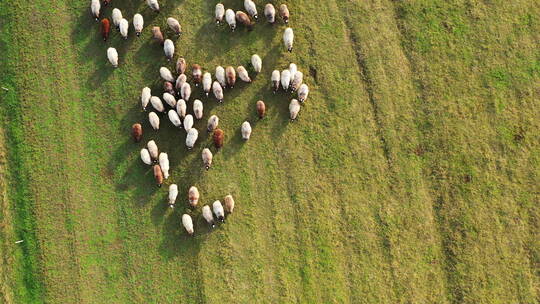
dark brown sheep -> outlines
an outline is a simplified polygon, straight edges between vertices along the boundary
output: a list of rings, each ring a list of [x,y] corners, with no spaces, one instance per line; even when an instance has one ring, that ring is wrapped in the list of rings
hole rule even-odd
[[[163,47],[164,42],[164,38],[162,33],[160,29],[161,28],[156,26],[152,28],[152,31],[153,39],[160,43],[160,45],[162,45]]]
[[[137,123],[134,123],[132,127],[132,136],[134,141],[138,143],[141,139],[143,134],[143,132],[141,124]]]
[[[163,174],[160,165],[157,164],[153,166],[153,171],[156,182],[158,187],[161,187],[163,182]]]
[[[256,104],[257,112],[260,119],[262,119],[264,117],[265,113],[265,104],[262,100],[258,100]]]
[[[101,20],[101,23],[100,30],[104,41],[106,41],[108,39],[110,30],[110,23],[108,19],[106,18],[105,18]]]
[[[104,0],[103,3],[104,6],[108,6],[112,1],[113,0]]]
[[[174,91],[174,86],[171,82],[167,81],[164,81],[163,87],[164,91],[174,96],[176,96],[175,89]]]
[[[219,149],[223,147],[224,139],[224,131],[218,128],[219,129],[214,130],[213,139],[215,147]]]
[[[192,67],[192,75],[196,86],[197,86],[201,83],[202,79],[202,70],[201,66],[197,64],[193,64]]]

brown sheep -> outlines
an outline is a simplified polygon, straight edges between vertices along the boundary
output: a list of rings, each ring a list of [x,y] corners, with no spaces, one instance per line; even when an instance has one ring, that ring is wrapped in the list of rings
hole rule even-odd
[[[110,23],[108,19],[106,18],[105,18],[101,20],[101,26],[100,28],[103,39],[105,41],[108,39],[110,30]]]
[[[201,83],[202,79],[202,70],[201,66],[197,64],[193,64],[192,67],[192,73],[195,84],[195,86],[197,86]]]
[[[281,18],[282,18],[286,25],[289,21],[289,12],[288,8],[286,4],[282,4],[279,9],[279,14]]]
[[[163,46],[164,44],[164,38],[162,33],[160,29],[161,28],[156,26],[152,28],[152,32],[153,38],[155,41],[159,42],[159,44]]]
[[[185,59],[183,57],[179,57],[176,64],[176,70],[178,75],[184,74],[186,69],[187,64]]]
[[[236,20],[240,23],[246,26],[250,32],[253,28],[253,24],[250,18],[247,14],[242,11],[237,11],[236,14]]]
[[[235,67],[229,66],[226,69],[226,75],[227,85],[232,88],[234,87],[236,80],[236,72],[234,68]]]
[[[134,123],[132,127],[132,136],[134,141],[138,143],[141,140],[143,132],[142,127],[140,123]]]
[[[262,119],[264,117],[265,113],[265,104],[262,100],[258,100],[256,104],[257,112],[260,119]]]
[[[215,130],[213,136],[214,145],[219,149],[223,147],[224,137],[224,131],[218,128],[218,129]]]
[[[108,6],[112,1],[113,0],[104,0],[103,2],[104,6]]]
[[[174,96],[176,95],[174,88],[174,85],[170,82],[168,81],[164,81],[164,83],[163,87],[164,91]]]
[[[163,174],[160,165],[156,164],[155,166],[154,164],[153,170],[154,176],[158,187],[161,187],[163,182]]]

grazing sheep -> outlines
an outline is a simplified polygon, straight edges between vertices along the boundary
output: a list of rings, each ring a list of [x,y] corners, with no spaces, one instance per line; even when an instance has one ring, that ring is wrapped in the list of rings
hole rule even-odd
[[[239,22],[248,28],[248,29],[250,32],[253,28],[253,24],[250,18],[247,14],[242,11],[237,11],[235,16],[237,21]]]
[[[118,54],[115,48],[109,47],[107,50],[107,56],[109,61],[114,68],[117,68],[118,66]]]
[[[281,85],[285,92],[286,91],[287,91],[289,87],[290,81],[290,72],[287,68],[286,70],[283,70],[281,74]]]
[[[99,21],[100,11],[101,5],[99,0],[92,0],[91,3],[91,12],[93,17],[95,18],[96,22]]]
[[[195,128],[191,128],[188,132],[187,134],[186,141],[186,145],[189,151],[190,150],[191,150],[196,142],[196,141],[198,137],[198,132]]]
[[[159,43],[161,45],[165,44],[164,43],[164,37],[160,29],[160,27],[154,26],[152,29],[152,35],[153,39]]]
[[[104,0],[103,3],[105,7],[109,5],[112,0]]]
[[[298,98],[300,102],[304,103],[307,98],[309,93],[309,89],[307,85],[306,84],[302,84],[298,90]]]
[[[289,52],[292,52],[293,47],[294,35],[292,28],[289,27],[284,31],[283,38],[284,43],[286,47]]]
[[[236,28],[236,16],[233,10],[231,9],[227,9],[225,13],[225,19],[228,24],[233,33]]]
[[[177,184],[171,184],[169,187],[168,201],[170,208],[174,208],[175,203],[178,195],[178,188]]]
[[[152,105],[153,108],[159,112],[164,112],[165,109],[163,104],[161,100],[159,97],[153,96],[150,99],[150,101]]]
[[[293,92],[297,91],[302,84],[303,82],[303,73],[299,71],[298,70],[295,74],[294,79],[292,79],[291,84],[291,91]]]
[[[165,92],[164,94],[163,92],[163,101],[164,99],[166,103],[173,108],[177,107],[176,106],[176,100],[174,96],[169,93]]]
[[[255,54],[251,56],[251,63],[256,73],[260,73],[262,69],[262,61],[259,55]]]
[[[148,149],[144,148],[140,151],[141,160],[147,165],[152,165],[152,160],[149,152]]]
[[[167,19],[167,23],[171,30],[172,30],[178,35],[180,35],[182,33],[181,28],[181,26],[177,19],[170,17],[168,18]]]
[[[183,226],[187,232],[190,236],[193,236],[194,232],[193,223],[191,216],[187,214],[183,214],[182,217],[182,222]]]
[[[157,12],[158,14],[160,11],[159,4],[157,0],[147,0],[147,3],[148,5],[152,10]]]
[[[225,222],[225,216],[223,207],[220,201],[218,200],[213,203],[213,211],[219,221],[223,223]]]
[[[216,148],[219,149],[223,147],[224,139],[224,131],[220,129],[215,129],[214,132],[213,137],[213,141]]]
[[[289,20],[289,16],[290,16],[288,8],[286,4],[282,4],[279,9],[279,14],[280,16],[283,20],[285,24],[288,24]]]
[[[172,83],[168,81],[164,81],[163,88],[163,90],[167,93],[171,94],[171,95],[175,96],[176,93],[174,87]]]
[[[185,82],[182,86],[181,93],[181,97],[187,102],[188,102],[191,94],[191,87],[189,83],[187,82]]]
[[[164,42],[164,52],[167,59],[167,61],[171,61],[174,55],[175,48],[174,44],[171,39],[166,39]]]
[[[187,114],[184,119],[183,123],[185,131],[187,132],[192,128],[194,123],[193,116],[191,114]]]
[[[249,140],[252,130],[251,126],[249,122],[245,121],[246,122],[243,122],[241,126],[241,130],[242,138],[245,140]]]
[[[221,102],[222,104],[224,96],[223,95],[223,90],[220,84],[216,81],[214,81],[212,87],[212,88],[214,95],[220,104]]]
[[[197,64],[193,64],[192,67],[192,73],[193,79],[195,83],[195,86],[197,86],[201,83],[202,79],[202,70],[201,66]]]
[[[200,196],[197,187],[193,186],[191,186],[188,191],[188,200],[191,207],[196,207],[198,203]]]
[[[231,66],[228,66],[226,69],[226,75],[227,85],[232,88],[234,87],[236,80],[236,73],[235,69]]]
[[[235,203],[233,198],[232,195],[228,194],[224,199],[225,211],[230,214],[232,214],[234,209]]]
[[[215,75],[216,79],[223,88],[225,88],[227,84],[225,74],[225,69],[221,66],[217,66],[216,69]]]
[[[184,119],[186,116],[187,109],[187,105],[184,99],[179,99],[177,103],[176,109],[177,113],[178,114],[180,118]]]
[[[176,70],[177,74],[184,74],[186,69],[187,65],[185,58],[181,57],[180,56],[177,60],[176,66]]]
[[[200,100],[196,99],[195,98],[193,105],[193,110],[195,118],[200,120],[203,116],[203,104]]]
[[[211,151],[207,148],[204,148],[202,152],[202,159],[206,170],[210,170],[209,169],[212,163],[213,156]]]
[[[271,76],[272,86],[275,94],[278,90],[280,85],[281,75],[279,71],[278,70],[274,70]]]
[[[120,20],[119,27],[121,36],[126,40],[127,40],[128,36],[129,22],[124,18]]]
[[[169,163],[168,154],[163,152],[162,151],[159,155],[159,164],[163,173],[165,179],[168,179],[169,175],[169,168],[170,170]]]
[[[142,33],[144,23],[143,16],[140,14],[135,14],[133,18],[133,24],[135,32],[137,37],[140,37],[141,31]]]
[[[156,182],[158,187],[161,187],[163,183],[163,174],[161,168],[158,164],[157,164],[153,166],[153,171],[155,179]]]
[[[105,18],[101,20],[100,29],[103,40],[106,41],[108,39],[110,30],[110,23],[108,19],[106,18]]]
[[[145,111],[147,106],[150,101],[151,95],[151,89],[148,87],[146,87],[142,89],[141,98],[142,110]]]
[[[290,78],[291,83],[294,78],[297,71],[298,71],[297,66],[295,63],[291,63],[289,66],[290,76],[291,80]]]
[[[143,133],[142,126],[140,123],[136,123],[132,125],[132,135],[134,142],[138,143],[139,142],[140,142]]]
[[[211,209],[210,208],[208,205],[206,205],[202,207],[202,213],[203,217],[207,222],[207,223],[211,225],[212,228],[216,227],[215,226],[215,224]]]
[[[187,82],[187,76],[184,74],[180,74],[177,79],[175,85],[176,90],[181,94],[181,92],[183,84]]]
[[[258,14],[257,9],[255,3],[251,0],[244,0],[244,6],[247,12],[250,16],[256,20],[258,20]]]
[[[265,113],[265,103],[261,100],[259,100],[258,102],[257,100],[256,107],[259,119],[262,119],[264,117]]]
[[[248,74],[247,70],[242,66],[238,66],[237,69],[238,75],[241,80],[245,82],[250,83],[252,81]]]
[[[217,128],[219,121],[219,120],[218,116],[214,115],[213,115],[208,119],[207,128],[208,132],[212,132],[213,131]]]
[[[172,124],[176,127],[181,127],[182,125],[182,123],[178,114],[175,110],[172,109],[168,111],[168,117]]]
[[[212,78],[210,73],[209,72],[205,72],[202,79],[203,89],[203,90],[206,94],[207,98],[208,97],[210,90],[211,92],[212,82]]]
[[[215,9],[215,16],[216,24],[219,25],[223,20],[224,15],[225,13],[225,9],[223,4],[219,3],[217,3]]]
[[[148,115],[149,120],[150,124],[155,131],[159,130],[160,122],[160,120],[158,116],[155,112],[150,112]]]
[[[114,25],[116,28],[118,32],[119,30],[119,24],[121,19],[123,19],[122,13],[121,12],[118,8],[114,8],[112,11],[112,17],[111,17]]]
[[[292,99],[289,106],[290,116],[291,121],[295,121],[300,110],[300,105],[297,99]]]
[[[154,140],[150,140],[147,144],[147,146],[148,150],[153,162],[156,163],[157,163],[158,156],[159,152],[158,148]]]
[[[267,3],[264,10],[265,17],[266,15],[267,20],[270,24],[274,24],[275,22],[275,10],[274,6],[270,3]]]
[[[160,75],[165,81],[174,82],[175,80],[171,72],[168,68],[165,67],[161,67],[159,70]]]

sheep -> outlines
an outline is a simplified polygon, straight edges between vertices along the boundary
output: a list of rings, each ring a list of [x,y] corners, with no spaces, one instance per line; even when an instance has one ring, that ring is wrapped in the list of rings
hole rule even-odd
[[[111,17],[114,25],[116,28],[118,32],[119,30],[119,24],[121,19],[123,19],[122,13],[121,12],[118,8],[114,8],[112,11],[112,17]]]
[[[163,173],[164,178],[167,179],[168,179],[169,175],[169,168],[170,170],[169,163],[168,154],[163,152],[162,151],[159,155],[159,164]]]
[[[275,94],[278,90],[280,85],[281,75],[279,71],[280,70],[274,70],[272,73],[271,77],[272,85],[274,93]]]
[[[132,125],[132,135],[134,142],[138,143],[139,142],[140,142],[143,133],[142,126],[140,123],[136,123]]]
[[[205,72],[203,76],[202,82],[203,86],[203,90],[206,94],[207,98],[208,96],[212,86],[212,78],[210,73],[209,72]]]
[[[180,94],[181,96],[181,92],[183,84],[187,82],[187,76],[184,74],[180,74],[177,79],[175,84],[175,88]]]
[[[294,35],[292,28],[288,27],[289,28],[285,29],[283,36],[283,40],[286,47],[289,52],[292,52],[293,47]]]
[[[154,26],[152,29],[152,35],[153,39],[159,43],[161,45],[165,44],[164,43],[164,37],[160,29],[160,27]]]
[[[189,83],[187,82],[185,82],[182,86],[181,92],[182,100],[183,98],[186,102],[190,100],[189,99],[191,94],[191,87]]]
[[[202,159],[206,170],[210,170],[209,169],[212,163],[213,156],[211,151],[207,148],[204,148],[202,152]]]
[[[185,229],[190,236],[193,236],[194,232],[193,223],[191,216],[187,214],[183,214],[182,217],[182,223]]]
[[[157,164],[153,166],[153,169],[154,177],[158,187],[160,188],[162,186],[163,182],[163,174],[161,168],[158,164]]]
[[[152,160],[149,152],[148,149],[144,148],[142,148],[140,152],[140,157],[144,164],[148,165],[152,165]]]
[[[306,84],[302,84],[298,90],[298,98],[300,102],[304,103],[307,98],[309,93],[309,89],[307,85]]]
[[[198,189],[194,186],[191,186],[188,191],[188,201],[191,207],[195,208],[197,206],[200,196]]]
[[[225,74],[225,69],[221,66],[217,66],[216,69],[215,75],[216,79],[223,88],[225,88],[227,84]]]
[[[288,8],[286,4],[282,4],[279,9],[279,14],[280,16],[283,20],[285,24],[288,24],[289,20],[289,16],[290,16]]]
[[[186,69],[187,65],[185,58],[181,57],[180,56],[177,60],[176,66],[176,70],[177,74],[184,74]]]
[[[160,98],[156,96],[152,96],[150,99],[150,103],[151,103],[153,108],[157,111],[160,112],[164,112],[165,109],[163,104]]]
[[[215,16],[216,24],[219,25],[223,20],[223,19],[225,12],[224,5],[220,3],[217,3],[215,9]]]
[[[150,112],[148,115],[149,120],[150,124],[155,131],[159,130],[160,122],[160,120],[158,116],[155,112]]]
[[[298,71],[297,66],[295,63],[290,63],[289,67],[290,75],[290,81],[291,83],[294,78],[297,71]]]
[[[194,128],[190,128],[187,134],[186,141],[186,145],[189,151],[190,150],[191,150],[195,144],[198,137],[198,131]]]
[[[284,91],[287,91],[289,87],[290,81],[290,72],[287,68],[286,70],[283,70],[281,74],[281,85]]]
[[[160,75],[165,81],[174,82],[175,80],[171,72],[168,68],[165,67],[161,67],[159,70]]]
[[[168,111],[168,117],[172,124],[176,127],[181,127],[182,124],[180,118],[178,114],[175,110],[172,109]]]
[[[290,117],[291,121],[295,121],[300,110],[300,105],[297,99],[292,99],[289,106]]]
[[[266,16],[267,20],[270,24],[274,24],[275,22],[275,10],[274,6],[270,3],[267,3],[264,10],[264,15]]]
[[[140,37],[141,31],[142,33],[144,23],[143,16],[140,14],[135,14],[133,18],[133,24],[135,32],[137,37]]]
[[[256,73],[260,73],[262,69],[262,61],[259,55],[255,54],[251,56],[251,63]]]
[[[252,130],[250,123],[248,121],[244,121],[241,126],[241,130],[242,138],[245,140],[249,140]]]
[[[187,104],[186,103],[183,99],[179,99],[177,103],[176,110],[179,117],[183,119],[186,117],[187,108]]]
[[[177,184],[171,184],[169,187],[168,201],[170,208],[174,208],[175,203],[178,195],[178,188]]]
[[[258,14],[257,9],[255,3],[251,0],[244,0],[244,6],[249,15],[252,17],[256,20],[258,20]]]
[[[213,203],[213,211],[219,221],[223,223],[225,222],[224,211],[223,207],[220,201],[218,200]]]
[[[225,13],[225,19],[229,26],[231,30],[232,31],[234,32],[236,28],[236,16],[233,10],[231,9],[227,9]]]
[[[115,48],[111,47],[110,46],[107,50],[107,56],[109,61],[114,68],[117,68],[118,66],[118,54]]]
[[[171,39],[167,39],[164,41],[164,45],[163,47],[165,55],[167,59],[167,61],[171,61],[174,55],[175,48],[174,44]]]
[[[164,81],[163,88],[163,90],[167,93],[171,94],[171,95],[175,96],[176,94],[174,87],[172,83],[168,81]]]
[[[147,106],[150,101],[151,95],[151,90],[149,87],[145,87],[142,89],[141,98],[142,110],[145,111]]]
[[[169,93],[165,92],[164,94],[163,92],[163,101],[164,99],[166,103],[173,108],[177,107],[176,106],[176,100],[174,96]]]
[[[174,31],[177,35],[180,35],[182,33],[181,26],[177,19],[170,17],[168,18],[167,19],[167,23],[170,29]]]
[[[250,32],[253,28],[253,24],[250,18],[247,14],[242,11],[237,11],[235,16],[237,21],[239,22],[248,28],[248,29]]]
[[[101,5],[99,0],[92,0],[91,3],[91,12],[93,17],[95,18],[96,22],[100,20],[99,19]]]
[[[193,105],[193,110],[195,118],[199,120],[202,119],[203,115],[203,104],[200,100],[196,99],[195,98]]]
[[[102,36],[103,40],[105,41],[108,39],[110,30],[110,23],[108,19],[106,18],[105,18],[101,20],[100,29]]]
[[[201,66],[197,64],[193,64],[192,67],[192,73],[193,79],[195,83],[195,86],[197,86],[201,83],[202,79],[202,70]]]
[[[103,4],[105,7],[109,5],[112,0],[104,0],[103,3]]]
[[[218,128],[214,130],[213,139],[214,144],[217,149],[219,149],[223,147],[224,139],[224,131]]]
[[[207,222],[207,223],[211,225],[212,228],[216,227],[215,226],[215,222],[213,217],[212,212],[209,206],[207,205],[206,205],[202,207],[202,213],[203,217]]]
[[[227,85],[232,88],[234,87],[236,80],[236,73],[235,69],[231,66],[228,66],[226,69],[226,75]]]
[[[242,66],[238,66],[237,69],[238,75],[241,80],[245,82],[250,83],[252,81],[248,74],[247,70]]]
[[[224,96],[223,95],[223,90],[220,84],[216,81],[214,81],[212,87],[212,88],[214,95],[220,104],[221,102],[222,104]]]
[[[122,18],[120,21],[119,25],[120,31],[121,36],[126,40],[127,40],[128,36],[129,23],[128,22],[125,18]]]
[[[228,194],[230,195],[225,196],[224,200],[225,210],[227,213],[232,214],[234,209],[235,203],[233,198],[232,195]]]
[[[157,163],[158,156],[159,152],[159,150],[154,140],[150,140],[147,144],[147,147],[152,160],[155,163]]]
[[[148,5],[152,10],[157,12],[158,14],[160,11],[159,4],[157,0],[147,0],[147,3]]]
[[[303,73],[299,71],[298,70],[295,74],[294,79],[292,79],[291,84],[291,91],[293,92],[297,91],[302,84],[303,82]]]
[[[217,127],[219,123],[219,119],[218,116],[214,115],[212,115],[208,120],[207,127],[207,131],[210,132],[214,131]]]
[[[259,100],[258,102],[257,100],[256,107],[259,119],[262,119],[264,117],[265,113],[265,103],[261,100]]]
[[[183,123],[185,131],[188,132],[192,128],[194,123],[193,116],[191,114],[187,114],[184,119]]]

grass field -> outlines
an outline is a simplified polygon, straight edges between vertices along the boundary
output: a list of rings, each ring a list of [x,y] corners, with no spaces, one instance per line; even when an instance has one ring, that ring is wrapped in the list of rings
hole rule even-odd
[[[113,0],[112,7],[119,7],[130,22],[137,11],[145,17],[145,32],[137,40],[131,26],[127,42],[114,30],[109,41],[103,42],[89,11],[89,1],[0,1],[0,85],[8,90],[0,90],[0,212],[0,303],[330,303],[540,303],[540,4],[536,1],[467,0],[463,1],[423,0],[296,0],[288,2],[295,36],[294,52],[287,53],[282,43],[283,23],[272,27],[260,21],[252,32],[216,27],[212,19],[216,1],[161,0],[162,12],[157,16],[141,1]],[[178,18],[185,33],[175,42],[178,54],[214,73],[216,65],[248,65],[251,54],[258,53],[263,60],[263,72],[249,85],[241,84],[226,92],[223,106],[205,97],[205,117],[195,124],[201,135],[193,151],[185,150],[185,132],[176,131],[165,118],[159,132],[151,131],[145,113],[140,111],[139,93],[144,85],[160,92],[159,67],[168,64],[161,48],[151,41],[150,27],[158,25],[165,29],[168,15]],[[204,205],[232,193],[238,205],[226,224],[210,232],[199,213],[180,206],[171,211],[166,202],[168,184],[177,183],[180,189],[178,206],[187,201],[187,188],[197,185]],[[310,96],[295,123],[288,122],[288,94],[270,92],[270,75],[273,69],[282,70],[295,61],[310,87]],[[154,138],[162,151],[168,152],[173,172],[162,189],[156,189],[151,171],[139,159],[140,144],[133,143],[128,135],[133,122],[143,122],[144,142]],[[226,135],[224,148],[215,155],[213,169],[203,170],[199,152],[212,141],[203,130],[210,114],[217,114]],[[187,237],[179,219],[184,211],[195,215],[196,238]],[[120,67],[114,70],[105,58],[108,46],[119,49]],[[251,120],[254,131],[249,142],[242,141],[239,129],[243,120]],[[255,102],[261,98],[267,104],[267,118],[256,120]],[[226,8],[242,9],[243,1],[223,0]],[[111,7],[104,9],[105,16],[110,17]],[[256,0],[260,12],[265,3]]]

